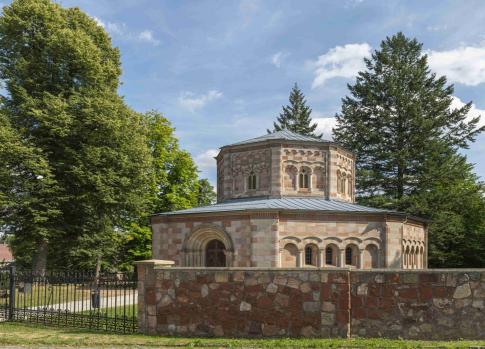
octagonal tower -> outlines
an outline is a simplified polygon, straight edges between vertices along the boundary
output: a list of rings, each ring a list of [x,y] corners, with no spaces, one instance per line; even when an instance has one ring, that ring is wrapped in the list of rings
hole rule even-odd
[[[222,147],[217,157],[217,190],[219,203],[234,199],[261,197],[273,198],[292,197],[317,197],[354,203],[355,197],[355,155],[334,142],[298,134],[285,130]]]

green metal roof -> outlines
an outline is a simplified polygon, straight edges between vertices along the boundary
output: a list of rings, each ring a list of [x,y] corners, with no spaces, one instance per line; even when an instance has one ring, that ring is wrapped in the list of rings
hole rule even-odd
[[[231,212],[238,211],[278,210],[297,211],[311,211],[351,213],[390,213],[399,214],[398,212],[368,207],[346,202],[321,198],[283,197],[285,198],[259,198],[235,199],[208,206],[198,207],[177,211],[162,213],[158,214],[167,216],[175,215],[205,213]]]
[[[273,140],[277,140],[300,141],[312,142],[327,143],[332,143],[334,142],[322,139],[309,136],[303,135],[287,130],[279,131],[265,135],[247,140],[235,143],[228,145],[229,146],[242,145],[261,142]]]

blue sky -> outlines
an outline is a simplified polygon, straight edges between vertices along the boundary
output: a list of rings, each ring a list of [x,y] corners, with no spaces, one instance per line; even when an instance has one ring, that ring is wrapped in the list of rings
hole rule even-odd
[[[123,71],[121,92],[130,106],[139,111],[157,109],[172,121],[182,146],[192,154],[204,176],[215,182],[215,162],[212,158],[220,146],[264,134],[286,103],[293,83],[297,82],[304,92],[322,131],[329,137],[334,114],[340,110],[340,99],[348,93],[346,84],[353,81],[357,71],[362,69],[362,57],[369,55],[386,36],[402,31],[409,36],[417,37],[429,55],[431,68],[439,74],[447,75],[450,82],[455,84],[455,105],[470,101],[474,103],[472,114],[483,114],[485,123],[485,1],[390,1],[344,0],[340,1],[228,0],[175,1],[149,0],[63,0],[58,2],[67,7],[77,6],[93,17],[110,33],[114,44],[121,49]],[[485,135],[481,135],[466,153],[480,176],[485,179]]]

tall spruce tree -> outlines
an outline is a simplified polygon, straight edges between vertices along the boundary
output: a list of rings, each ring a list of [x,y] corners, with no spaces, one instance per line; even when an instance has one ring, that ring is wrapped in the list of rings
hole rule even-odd
[[[433,219],[429,230],[430,266],[485,266],[485,256],[484,252],[485,232],[484,188],[459,150],[467,147],[485,127],[478,128],[479,118],[466,119],[472,103],[457,109],[451,109],[453,86],[447,84],[446,78],[431,73],[420,43],[416,40],[405,37],[401,32],[385,39],[369,60],[365,59],[366,70],[358,73],[355,84],[348,86],[351,95],[342,99],[342,112],[336,115],[337,124],[333,131],[335,140],[357,153],[357,185],[359,202],[370,205],[407,211],[412,214],[424,215]]]
[[[35,251],[36,256],[33,260],[34,270],[41,272],[49,265],[54,267],[80,266],[99,269],[118,231],[139,215],[146,205],[146,193],[153,179],[150,153],[147,144],[147,133],[142,117],[127,107],[117,92],[121,71],[119,50],[112,47],[110,37],[94,20],[76,8],[65,9],[49,0],[15,0],[3,9],[3,14],[0,18],[0,75],[8,93],[2,97],[2,110],[12,128],[16,130],[20,143],[32,151],[45,166],[44,170],[49,176],[36,177],[47,183],[40,192],[33,186],[24,191],[11,187],[9,192],[24,196],[24,201],[47,203],[39,206],[28,205],[29,214],[21,210],[13,210],[5,225],[13,236],[12,245],[17,256]],[[15,174],[27,180],[36,172],[22,171]],[[30,226],[20,223],[33,219]]]
[[[305,98],[302,92],[296,83],[295,84],[290,93],[289,100],[290,104],[286,106],[283,106],[283,110],[277,118],[277,122],[274,122],[274,131],[267,130],[268,133],[284,130],[289,130],[301,134],[321,138],[323,134],[314,134],[317,127],[317,123],[312,123],[311,113],[312,111],[308,105],[307,107]]]

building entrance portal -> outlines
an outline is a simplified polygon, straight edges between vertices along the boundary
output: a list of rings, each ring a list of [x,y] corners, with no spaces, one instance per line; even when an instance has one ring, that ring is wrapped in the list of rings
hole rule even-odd
[[[207,243],[206,249],[206,257],[205,259],[206,263],[206,267],[226,267],[226,257],[225,250],[226,250],[224,245],[221,241],[217,240],[212,240]]]

